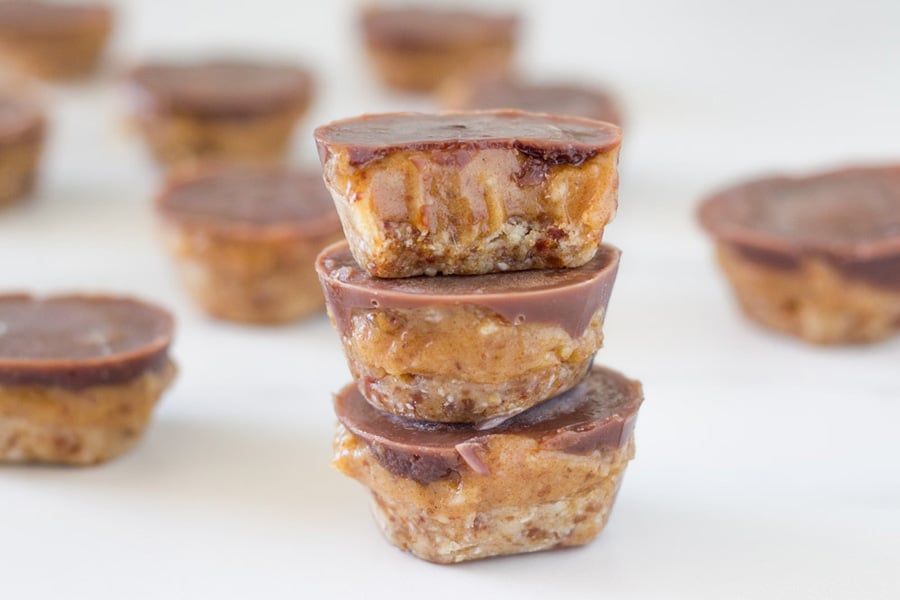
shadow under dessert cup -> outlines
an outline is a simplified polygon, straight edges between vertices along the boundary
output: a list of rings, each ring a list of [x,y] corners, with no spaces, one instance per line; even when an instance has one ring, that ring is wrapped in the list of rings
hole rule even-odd
[[[319,256],[317,267],[331,317],[341,337],[352,374],[366,400],[382,410],[405,417],[443,422],[482,422],[519,413],[576,385],[586,374],[603,340],[602,327],[619,262],[620,250],[604,245],[590,262],[578,268],[464,276],[383,279],[371,277],[358,267],[344,242],[329,247]]]
[[[42,152],[46,126],[43,113],[36,103],[25,96],[0,87],[0,209],[17,201],[27,194],[33,187]]]
[[[277,323],[295,320],[323,310],[324,301],[314,265],[318,253],[327,245],[342,239],[341,225],[319,172],[273,167],[218,167],[199,170],[192,174],[172,178],[158,198],[157,208],[163,222],[165,240],[188,290],[197,303],[212,316],[249,323]]]
[[[47,79],[69,79],[83,77],[95,70],[112,28],[113,22],[113,12],[107,5],[88,3],[66,3],[12,0],[0,2],[0,58],[20,70],[35,76]]]
[[[820,344],[871,342],[900,332],[900,166],[844,169],[800,178],[776,177],[747,183],[719,192],[705,201],[698,210],[701,224],[716,239],[719,262],[734,288],[740,306],[749,317],[769,327]]]
[[[441,89],[442,104],[448,109],[459,110],[516,109],[531,112],[575,116],[622,125],[622,116],[613,98],[603,90],[580,84],[559,82],[533,83],[510,77],[500,77],[493,74],[482,74],[473,76],[456,78]]]
[[[495,556],[586,544],[596,537],[607,521],[628,462],[634,455],[633,427],[642,398],[641,385],[612,370],[594,367],[582,382],[569,391],[489,429],[478,429],[470,425],[423,423],[377,411],[363,399],[354,385],[348,385],[334,399],[339,423],[335,441],[335,467],[372,490],[375,519],[390,542],[420,558],[439,563],[452,563]]]
[[[137,123],[157,161],[167,166],[177,166],[205,161],[237,163],[280,163],[285,159],[296,123],[309,107],[313,89],[312,77],[308,71],[296,65],[261,62],[219,60],[189,63],[153,63],[138,67],[130,73],[129,80]]]
[[[39,462],[87,465],[106,461],[127,451],[138,441],[149,421],[155,404],[174,377],[176,369],[168,354],[174,326],[171,314],[157,307],[127,298],[70,295],[39,298],[26,295],[0,295],[0,462]]]
[[[334,122],[315,130],[325,181],[332,194],[354,257],[370,274],[380,277],[463,274],[581,266],[593,257],[601,241],[603,229],[616,213],[618,184],[617,163],[622,130],[611,124],[578,118],[534,114],[517,111],[486,111],[433,114],[403,113],[368,115]]]
[[[391,88],[403,91],[431,91],[451,77],[475,70],[508,71],[513,63],[519,19],[513,14],[494,14],[460,10],[417,7],[369,7],[362,12],[360,24],[369,59],[382,81]]]

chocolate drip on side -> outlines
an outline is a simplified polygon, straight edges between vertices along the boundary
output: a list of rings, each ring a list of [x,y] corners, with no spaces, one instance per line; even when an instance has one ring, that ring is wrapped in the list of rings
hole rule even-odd
[[[349,334],[354,311],[377,309],[410,309],[468,305],[483,307],[493,311],[511,323],[556,323],[574,339],[581,336],[598,310],[608,304],[617,273],[620,251],[610,245],[602,245],[593,259],[583,266],[569,269],[538,270],[466,276],[420,277],[393,279],[375,278],[364,272],[355,262],[345,242],[327,247],[318,257],[316,265],[330,311],[341,334],[345,336]]]
[[[520,435],[533,438],[545,449],[577,454],[585,454],[601,448],[617,448],[626,443],[633,430],[638,410],[643,398],[640,384],[610,369],[595,366],[585,379],[574,388],[490,428],[480,429],[474,424],[443,424],[411,420],[382,412],[369,405],[352,383],[335,396],[335,410],[339,420],[352,434],[369,446],[380,463],[394,474],[426,484],[446,478],[465,467],[488,476],[490,465],[468,463],[460,448],[486,445],[493,435]]]

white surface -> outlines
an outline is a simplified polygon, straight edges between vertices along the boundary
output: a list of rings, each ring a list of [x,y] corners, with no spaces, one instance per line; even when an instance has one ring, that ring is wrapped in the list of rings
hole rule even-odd
[[[370,520],[365,490],[330,469],[331,394],[349,379],[336,337],[324,317],[283,329],[254,329],[208,321],[185,301],[158,246],[150,206],[157,175],[123,124],[121,97],[108,81],[50,92],[55,126],[40,192],[33,202],[0,215],[0,287],[44,291],[83,289],[134,293],[171,306],[180,321],[174,354],[183,369],[143,443],[129,456],[95,469],[0,468],[0,598],[466,598],[470,597],[655,599],[662,598],[899,598],[900,585],[900,339],[865,348],[818,349],[757,329],[739,316],[711,260],[709,245],[693,223],[692,206],[711,187],[774,169],[807,170],[849,162],[900,160],[900,80],[897,76],[900,13],[895,2],[811,2],[732,3],[690,0],[681,3],[531,2],[525,52],[538,76],[572,72],[607,81],[619,90],[628,115],[619,216],[606,237],[625,251],[599,360],[645,382],[646,399],[637,428],[638,449],[608,528],[587,548],[438,568],[387,546]],[[319,72],[323,95],[296,139],[298,161],[316,160],[308,131],[318,122],[360,112],[428,105],[383,95],[365,73],[352,37],[350,3],[248,2],[143,2],[129,4],[116,46],[126,59],[161,51],[253,46],[306,58]]]

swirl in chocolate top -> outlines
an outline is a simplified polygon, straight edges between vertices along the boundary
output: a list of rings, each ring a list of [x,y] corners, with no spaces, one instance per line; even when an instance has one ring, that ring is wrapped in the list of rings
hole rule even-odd
[[[612,124],[574,117],[536,114],[513,110],[495,111],[465,111],[434,114],[410,113],[396,113],[368,115],[337,121],[317,128],[314,133],[322,162],[326,162],[329,152],[347,150],[351,164],[361,165],[399,150],[431,150],[495,148],[514,148],[527,155],[548,163],[578,165],[601,152],[617,147],[621,142],[621,130]]]
[[[505,42],[511,43],[515,35],[519,19],[514,15],[494,15],[469,11],[414,7],[398,8],[372,8],[363,12],[361,22],[365,37],[370,44],[398,49],[443,48],[479,43]]]
[[[584,454],[602,448],[617,448],[623,445],[631,434],[643,396],[640,383],[628,379],[617,371],[595,366],[581,383],[570,390],[489,428],[479,429],[476,425],[436,423],[414,420],[379,411],[367,403],[354,384],[350,384],[335,396],[335,411],[341,424],[370,447],[383,465],[397,474],[427,483],[446,477],[466,464],[482,474],[485,467],[468,449],[494,435],[514,435],[527,436],[537,440],[542,448],[578,454]]]
[[[331,235],[340,231],[340,222],[330,194],[325,186],[320,172],[281,168],[224,167],[203,172],[184,179],[173,180],[159,197],[157,207],[166,218],[176,222],[205,225],[235,232],[245,231],[254,233],[284,231],[306,236]]]
[[[32,103],[25,97],[17,97],[0,90],[0,143],[13,143],[23,139],[41,138],[44,130],[44,119],[36,104]]]
[[[82,27],[98,27],[107,28],[111,25],[112,13],[109,7],[101,4],[44,2],[32,0],[27,1],[13,0],[0,1],[0,32],[11,32],[16,33],[31,32],[36,33],[65,32]]]
[[[700,209],[700,220],[704,227],[722,241],[770,250],[796,254],[822,254],[845,260],[867,260],[900,253],[900,166],[890,167],[854,168],[799,178],[779,177],[752,182],[723,191],[706,200]]]
[[[229,60],[217,60],[197,63],[160,63],[144,65],[133,70],[130,76],[131,83],[138,93],[138,101],[150,109],[193,112],[210,116],[235,117],[247,116],[306,104],[311,94],[312,78],[306,70],[298,66],[285,64]]]
[[[148,369],[157,368],[165,364],[174,326],[172,316],[163,309],[132,299],[101,296],[57,296],[40,299],[27,295],[0,295],[0,385],[53,385],[75,388],[98,384],[122,383],[137,377]]]
[[[621,117],[611,97],[602,91],[575,84],[553,83],[538,84],[493,77],[476,78],[470,83],[471,87],[466,93],[464,109],[516,109],[531,112],[575,116],[617,124],[621,124]]]
[[[574,338],[583,334],[594,314],[608,303],[617,272],[621,252],[616,247],[601,245],[596,255],[586,264],[575,268],[534,270],[462,276],[458,275],[435,277],[425,276],[387,279],[372,277],[355,262],[345,241],[324,249],[317,259],[316,266],[332,314],[339,330],[344,334],[348,332],[353,311],[359,309],[404,309],[427,308],[443,305],[475,305],[491,309],[511,323],[537,322],[558,324]]]

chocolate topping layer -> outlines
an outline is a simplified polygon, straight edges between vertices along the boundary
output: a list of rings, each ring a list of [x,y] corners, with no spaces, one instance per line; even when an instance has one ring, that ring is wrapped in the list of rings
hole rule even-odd
[[[44,130],[44,120],[38,108],[26,99],[6,94],[0,90],[0,143],[15,142],[24,139],[32,139],[40,137]]]
[[[329,153],[341,149],[348,151],[351,164],[361,165],[380,158],[391,152],[401,150],[423,151],[438,150],[461,150],[470,152],[482,148],[513,148],[529,156],[551,164],[568,164],[577,165],[605,150],[618,146],[621,142],[621,130],[613,125],[581,118],[535,114],[512,110],[449,112],[439,114],[399,113],[368,115],[337,121],[317,128],[314,133],[323,164]]]
[[[254,233],[284,230],[310,236],[333,234],[340,230],[341,225],[330,194],[325,186],[320,171],[277,168],[225,167],[210,170],[184,178],[171,180],[158,199],[157,208],[167,219],[178,222],[224,228],[230,231]]]
[[[621,251],[611,246],[602,244],[592,260],[578,268],[522,271],[465,276],[419,277],[386,279],[372,277],[356,264],[345,241],[324,249],[315,263],[330,308],[338,329],[345,335],[349,332],[351,315],[355,309],[408,309],[458,305],[478,305],[494,311],[511,323],[538,322],[557,324],[575,338],[583,334],[597,310],[608,304],[617,272]]]
[[[554,83],[536,84],[494,77],[495,78],[477,78],[471,82],[471,87],[466,96],[466,109],[516,109],[531,112],[574,116],[620,124],[621,117],[611,97],[602,91],[573,84]]]
[[[40,299],[27,295],[0,295],[0,385],[50,385],[77,389],[92,385],[124,383],[151,369],[160,368],[166,363],[174,327],[172,316],[163,309],[136,300],[102,296],[56,296]]]
[[[767,264],[789,268],[806,255],[824,258],[848,275],[864,279],[878,285],[900,286],[900,166],[847,169],[801,178],[779,177],[752,182],[722,191],[706,200],[700,207],[699,215],[702,225],[721,242],[737,248],[750,260],[757,255]],[[784,255],[775,261],[773,255]]]
[[[595,366],[581,383],[572,389],[488,429],[482,429],[466,424],[445,424],[413,420],[381,412],[367,403],[354,384],[348,385],[335,396],[335,411],[340,422],[355,436],[368,445],[382,464],[394,473],[426,484],[451,475],[465,464],[477,472],[486,474],[487,468],[479,456],[479,448],[493,435],[521,435],[536,439],[543,448],[583,455],[599,448],[617,448],[626,442],[631,433],[643,397],[640,384],[613,370]]]
[[[8,0],[0,3],[0,31],[13,33],[24,32],[43,33],[61,31],[68,31],[81,26],[108,26],[112,17],[111,10],[106,5],[83,3],[85,4],[51,2]]]
[[[513,40],[519,20],[515,15],[496,15],[458,10],[447,10],[419,7],[401,8],[373,8],[363,12],[361,22],[365,37],[371,44],[399,49],[442,48],[501,40]]]
[[[160,63],[144,65],[133,70],[130,76],[133,87],[140,93],[139,100],[152,110],[175,110],[222,117],[239,117],[306,104],[312,91],[312,76],[300,66],[272,63],[226,60],[192,63]]]

